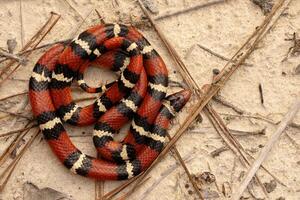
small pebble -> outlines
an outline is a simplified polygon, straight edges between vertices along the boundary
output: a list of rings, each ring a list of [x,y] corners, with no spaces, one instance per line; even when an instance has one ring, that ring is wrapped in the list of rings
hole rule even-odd
[[[270,193],[275,190],[275,189],[277,186],[277,184],[275,180],[271,180],[269,183],[265,183],[263,184],[265,187],[268,193]]]
[[[215,182],[215,177],[212,173],[208,172],[203,172],[200,176],[201,180],[205,181],[205,182],[210,184],[211,183]]]
[[[12,52],[16,49],[14,48],[18,45],[17,44],[15,37],[14,39],[8,39],[7,42],[7,46],[9,54],[10,53],[14,53]]]
[[[284,197],[280,197],[275,200],[285,200],[285,198]]]
[[[295,69],[295,74],[298,75],[300,74],[300,63]]]
[[[213,73],[214,75],[218,75],[220,72],[220,70],[216,68],[214,70],[213,68]]]

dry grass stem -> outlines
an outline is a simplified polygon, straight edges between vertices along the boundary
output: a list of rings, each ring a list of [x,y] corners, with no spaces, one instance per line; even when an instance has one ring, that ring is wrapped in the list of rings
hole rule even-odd
[[[300,150],[300,144],[298,144],[287,132],[286,135],[288,138],[297,149]]]
[[[246,112],[244,111],[231,103],[227,101],[222,97],[220,95],[216,95],[213,97],[213,101],[214,100],[224,105],[225,106],[230,108],[236,112],[241,115],[242,114]]]
[[[215,0],[204,3],[202,2],[190,7],[178,10],[167,12],[164,14],[162,14],[154,18],[155,20],[159,20],[167,18],[173,16],[175,16],[192,11],[202,8],[205,8],[214,5],[227,2],[225,1],[227,0]]]
[[[33,117],[30,117],[31,114],[27,115],[19,113],[16,113],[4,110],[0,108],[0,112],[4,113],[18,117],[27,119],[31,121],[33,120]]]
[[[62,40],[54,42],[53,42],[39,46],[23,51],[20,52],[16,55],[21,55],[37,50],[45,48],[50,47],[56,44],[66,44],[70,43],[72,39],[64,39],[66,40]]]
[[[175,163],[167,168],[167,169],[160,173],[160,176],[156,178],[154,182],[152,183],[150,187],[147,188],[139,198],[142,199],[146,199],[147,196],[150,195],[153,190],[166,178],[174,171],[179,167],[180,167],[180,163],[177,162]],[[192,157],[195,155],[195,151],[192,151],[187,154],[187,155],[182,158],[184,162],[184,163],[188,163],[192,161],[195,157]]]
[[[198,47],[217,57],[223,60],[228,61],[232,63],[236,63],[235,62],[228,58],[226,58],[226,57],[219,54],[204,46],[200,44],[197,44]],[[241,64],[243,65],[251,67],[253,66],[253,64],[245,63]]]
[[[175,61],[180,67],[179,69],[181,74],[182,74],[186,81],[188,86],[192,89],[196,89],[197,87],[197,85],[195,85],[195,81],[180,58],[178,54],[167,39],[161,30],[156,24],[154,20],[144,6],[140,0],[138,0],[138,2],[141,8],[146,16],[149,20],[155,30],[165,45],[172,57]]]
[[[26,143],[25,145],[20,152],[9,165],[3,172],[0,176],[0,191],[4,191],[3,190],[7,183],[16,165],[24,154],[25,152],[30,146],[38,135],[39,135],[40,131],[41,130],[37,130]]]
[[[23,95],[28,94],[28,91],[23,91],[25,92],[21,92],[16,94],[10,95],[6,97],[1,98],[0,101],[3,101],[14,97]]]
[[[274,121],[266,117],[262,116],[258,114],[253,115],[247,114],[238,115],[234,114],[226,113],[218,113],[221,115],[232,117],[245,118],[249,118],[261,120],[267,122],[271,124],[276,125],[277,122]]]
[[[95,200],[103,200],[104,190],[104,181],[96,181],[95,184]]]
[[[285,129],[292,120],[297,113],[300,108],[300,97],[298,97],[282,120],[280,124],[278,125],[277,129],[274,134],[273,133],[271,137],[267,143],[262,149],[260,154],[253,164],[252,164],[250,169],[248,170],[247,174],[244,179],[235,193],[233,197],[233,200],[239,200],[242,194],[247,187],[249,183],[263,162],[270,152],[275,143],[279,140],[280,137],[283,133]]]
[[[72,6],[68,0],[64,0],[69,7],[76,13],[77,13],[78,16],[83,20],[84,19],[82,15],[76,10],[78,9],[76,9]]]
[[[24,45],[24,30],[23,21],[23,17],[22,12],[23,14],[22,7],[22,0],[19,0],[20,15],[20,27],[21,41],[21,45],[23,49]]]
[[[14,150],[18,145],[21,140],[25,137],[28,132],[30,132],[31,129],[27,129],[20,134],[16,136],[9,146],[4,150],[0,157],[0,166],[7,161],[7,160],[9,156]],[[25,126],[25,128],[27,128],[30,124],[30,122],[28,122]]]
[[[122,184],[114,189],[107,193],[103,196],[103,199],[108,200],[112,199],[112,198],[128,186],[135,181],[140,177],[143,175],[143,171],[142,173],[126,181]]]
[[[251,131],[239,130],[233,129],[229,129],[230,131],[237,132],[232,135],[236,136],[246,136],[253,135],[251,136],[256,135],[265,135],[266,127],[263,127],[263,128],[256,130]]]
[[[204,199],[204,198],[200,191],[202,189],[198,187],[192,176],[187,167],[178,150],[175,145],[174,145],[172,149],[173,150],[174,150],[176,156],[183,168],[188,177],[190,182],[191,182],[194,189],[194,190],[200,198],[200,199]],[[170,135],[169,134],[168,132],[167,135],[167,136],[170,141],[172,139]]]
[[[124,200],[128,199],[128,198],[132,193],[131,189],[130,191],[129,191],[123,195],[119,198],[116,200]],[[139,185],[139,186],[136,187],[135,189],[136,189],[140,186],[142,185],[150,179],[152,177],[148,177],[142,180],[141,181]]]
[[[34,125],[31,125],[28,127],[23,128],[15,130],[0,134],[0,138],[12,135],[16,133],[19,133],[33,128],[39,126],[36,124],[32,124]]]
[[[214,158],[220,155],[220,153],[224,152],[225,151],[229,150],[230,149],[226,146],[223,146],[211,152],[210,155]]]
[[[100,14],[98,10],[96,8],[95,11],[100,21],[100,23],[105,24],[105,22],[103,18]]]

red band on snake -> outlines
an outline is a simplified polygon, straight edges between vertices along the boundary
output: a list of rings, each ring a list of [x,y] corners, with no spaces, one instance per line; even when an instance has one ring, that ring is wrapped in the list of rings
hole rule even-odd
[[[117,24],[106,24],[92,27],[82,33],[68,45],[60,44],[54,46],[43,55],[34,67],[29,86],[29,96],[33,112],[47,141],[53,151],[62,163],[73,172],[80,175],[103,180],[118,180],[127,179],[137,175],[149,167],[163,149],[166,134],[170,121],[181,109],[189,99],[191,94],[187,89],[166,97],[166,93],[168,85],[168,74],[167,69],[162,59],[145,38],[135,28]],[[64,127],[62,121],[74,125],[83,126],[95,124],[93,136],[94,144],[102,159],[94,158],[83,153],[74,146]],[[84,70],[91,65],[100,66],[120,74],[117,80],[104,86],[94,88],[87,85],[83,79]],[[72,99],[70,85],[76,79],[83,90],[92,93],[102,93],[93,104],[83,107],[76,104]],[[114,136],[124,124],[132,120],[128,133],[122,142],[115,141]]]

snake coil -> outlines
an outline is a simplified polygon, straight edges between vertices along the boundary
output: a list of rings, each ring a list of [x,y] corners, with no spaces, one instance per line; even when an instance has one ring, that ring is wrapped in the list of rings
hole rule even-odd
[[[137,175],[146,169],[160,153],[163,148],[166,132],[170,121],[189,99],[191,94],[187,89],[166,97],[166,93],[168,85],[168,74],[167,69],[162,59],[145,38],[135,28],[117,24],[105,24],[94,26],[83,32],[68,45],[58,44],[49,49],[38,61],[33,70],[29,85],[29,95],[32,109],[42,131],[52,150],[63,164],[73,172],[80,175],[103,180],[118,180],[127,179]],[[64,127],[63,122],[79,126],[94,124],[93,141],[101,159],[94,158],[83,153],[73,145]],[[115,81],[100,87],[91,87],[86,84],[83,78],[84,71],[91,65],[100,66],[120,74],[119,78]],[[72,99],[70,86],[75,78],[83,90],[92,93],[102,93],[93,104],[83,107],[76,104]],[[122,142],[115,141],[113,137],[128,120],[132,120],[128,133]]]

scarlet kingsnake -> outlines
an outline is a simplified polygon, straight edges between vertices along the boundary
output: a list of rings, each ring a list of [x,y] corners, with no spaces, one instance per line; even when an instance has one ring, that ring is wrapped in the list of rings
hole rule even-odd
[[[106,180],[127,179],[133,177],[146,169],[160,153],[163,148],[166,132],[171,118],[183,107],[190,97],[190,93],[187,89],[166,97],[165,97],[168,84],[168,72],[162,59],[149,43],[135,28],[117,24],[105,24],[92,27],[82,33],[68,45],[60,44],[55,45],[42,56],[34,67],[29,86],[29,95],[33,112],[48,143],[61,162],[74,173],[98,179]],[[73,125],[83,126],[95,123],[93,140],[101,159],[97,159],[84,154],[73,145],[61,121],[67,122]],[[84,70],[91,65],[97,65],[115,71],[121,71],[118,80],[98,88],[91,88],[83,80]],[[78,106],[72,99],[70,86],[75,77],[80,85],[86,92],[104,92],[93,104],[83,107]],[[121,142],[114,141],[113,136],[121,127],[133,118],[127,137]]]

